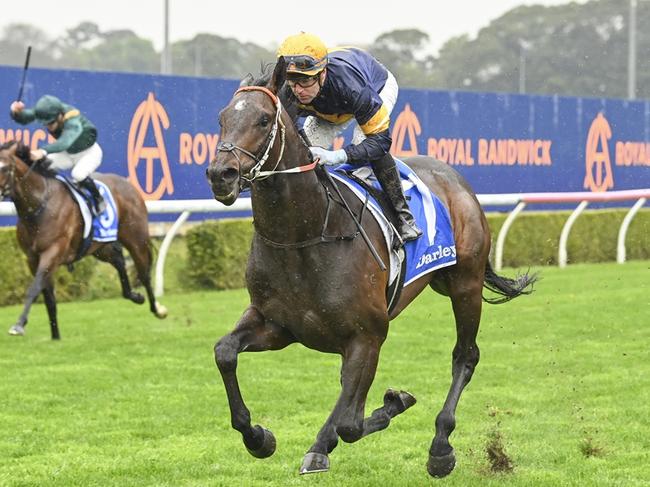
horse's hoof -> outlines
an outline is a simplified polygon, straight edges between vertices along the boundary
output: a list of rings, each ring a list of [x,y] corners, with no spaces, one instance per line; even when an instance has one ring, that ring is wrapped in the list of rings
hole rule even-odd
[[[8,334],[14,336],[24,336],[25,332],[24,327],[18,325],[14,325],[8,330]]]
[[[258,425],[257,428],[261,429],[263,433],[263,440],[261,446],[253,449],[246,446],[248,452],[253,456],[257,458],[266,458],[271,456],[275,452],[276,446],[276,440],[272,432]]]
[[[417,400],[413,395],[406,391],[397,391],[392,389],[388,389],[384,396],[384,404],[386,405],[392,402],[397,408],[397,414],[400,414],[415,404],[416,404]]]
[[[319,453],[314,452],[310,452],[305,455],[299,474],[303,475],[312,473],[325,472],[329,471],[329,459],[327,455]]]
[[[155,316],[160,319],[165,319],[168,315],[168,309],[163,305],[156,301],[155,306],[156,307]]]
[[[144,296],[139,293],[133,292],[129,295],[129,299],[133,302],[137,304],[142,304],[146,301],[145,300]]]
[[[432,476],[437,478],[441,478],[446,476],[450,474],[453,470],[455,466],[456,461],[455,456],[453,449],[449,454],[437,457],[431,456],[430,454],[427,466],[428,473]]]

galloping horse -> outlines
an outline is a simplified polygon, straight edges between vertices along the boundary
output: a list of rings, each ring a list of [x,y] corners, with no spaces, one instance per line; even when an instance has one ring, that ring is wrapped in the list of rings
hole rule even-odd
[[[263,458],[273,454],[276,444],[274,435],[264,427],[251,425],[251,415],[243,400],[236,375],[238,353],[282,349],[295,341],[320,352],[335,353],[342,355],[341,392],[335,406],[303,460],[300,474],[329,470],[329,455],[340,439],[349,443],[387,427],[391,419],[415,403],[415,398],[406,391],[387,390],[383,406],[364,419],[365,401],[376,371],[380,350],[388,331],[389,323],[428,286],[451,299],[458,337],[452,355],[452,382],[444,405],[436,419],[436,431],[429,453],[427,472],[438,478],[449,474],[455,466],[455,454],[448,440],[455,426],[455,412],[461,393],[470,380],[480,357],[476,339],[481,314],[483,286],[502,295],[487,302],[502,302],[530,292],[537,277],[524,274],[515,280],[497,276],[488,261],[491,239],[486,217],[469,185],[450,167],[431,158],[416,156],[405,161],[450,211],[457,253],[457,264],[431,272],[405,286],[397,305],[388,313],[386,290],[389,273],[381,270],[362,239],[324,239],[324,234],[346,236],[358,230],[342,204],[329,204],[335,191],[311,161],[310,154],[281,101],[280,89],[284,82],[284,61],[280,58],[270,79],[240,88],[220,115],[221,141],[217,154],[206,171],[215,198],[228,206],[238,198],[243,182],[250,183],[255,230],[246,273],[250,302],[233,330],[215,344],[215,359],[224,383],[230,407],[232,426],[242,434],[245,446],[254,457]],[[347,187],[340,190],[354,213],[362,215],[361,224],[385,263],[389,253],[379,226]]]
[[[0,146],[0,199],[9,196],[14,202],[18,216],[17,229],[18,242],[27,257],[29,269],[35,278],[28,289],[23,311],[18,320],[9,330],[10,335],[24,335],[30,307],[42,291],[49,318],[52,339],[60,339],[53,277],[56,270],[61,264],[70,264],[79,258],[78,253],[83,237],[83,221],[81,211],[69,191],[62,182],[54,178],[54,174],[30,159],[30,148],[19,142],[12,141]],[[167,316],[167,309],[155,300],[151,285],[150,273],[152,264],[152,255],[146,207],[140,195],[126,179],[113,174],[97,175],[97,179],[103,182],[111,189],[116,205],[119,219],[118,242],[92,242],[84,255],[92,254],[98,259],[109,263],[117,269],[124,297],[138,304],[144,303],[144,297],[131,289],[121,245],[127,248],[133,260],[139,279],[144,286],[149,300],[151,312],[159,318]]]

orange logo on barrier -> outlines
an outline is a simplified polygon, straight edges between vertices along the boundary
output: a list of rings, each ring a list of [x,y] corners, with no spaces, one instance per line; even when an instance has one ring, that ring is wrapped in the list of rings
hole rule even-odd
[[[395,122],[393,141],[393,145],[390,152],[397,157],[402,157],[418,155],[418,152],[416,136],[421,134],[421,127],[417,115],[411,109],[407,103],[404,109],[397,118]],[[405,140],[408,135],[408,146],[411,148],[405,148]]]
[[[128,139],[128,164],[129,180],[138,190],[146,200],[159,200],[165,192],[173,195],[173,183],[164,142],[162,129],[169,129],[170,122],[164,107],[155,99],[153,93],[149,92],[147,99],[139,105],[134,114],[130,127]],[[145,175],[145,184],[143,189],[138,179],[137,168],[141,159],[146,160]],[[159,159],[162,172],[158,186],[154,189],[154,159]],[[144,146],[148,128],[152,128],[155,142],[155,146],[151,147]]]
[[[609,153],[608,142],[612,135],[611,129],[607,119],[600,112],[592,123],[588,133],[585,153],[586,169],[586,173],[584,181],[584,188],[589,189],[594,192],[603,192],[614,186],[610,155]]]

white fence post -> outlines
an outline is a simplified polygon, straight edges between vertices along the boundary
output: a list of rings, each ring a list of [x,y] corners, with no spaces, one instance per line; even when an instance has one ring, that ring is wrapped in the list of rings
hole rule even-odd
[[[588,205],[588,201],[581,201],[571,214],[565,223],[562,229],[559,242],[558,259],[558,264],[560,268],[566,268],[568,257],[566,248],[569,234],[574,222]]]
[[[626,250],[625,241],[628,228],[631,222],[638,211],[645,203],[647,199],[643,197],[638,200],[625,216],[619,230],[617,242],[617,263],[623,264],[626,260]]]
[[[183,211],[166,234],[161,245],[156,263],[154,297],[161,297],[164,292],[164,266],[167,253],[173,239],[180,228],[191,214],[189,211]]]
[[[518,215],[525,207],[527,203],[520,201],[512,212],[509,214],[499,232],[497,239],[495,254],[495,271],[501,271],[503,266],[503,253],[506,237],[510,227]]]

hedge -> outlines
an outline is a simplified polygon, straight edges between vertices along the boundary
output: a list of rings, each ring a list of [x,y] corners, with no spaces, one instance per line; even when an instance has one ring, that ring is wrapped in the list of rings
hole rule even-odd
[[[552,212],[521,212],[509,230],[504,248],[503,265],[509,267],[518,267],[534,265],[557,265],[560,235],[570,211],[554,211]],[[616,261],[616,253],[618,230],[628,210],[624,209],[607,209],[584,211],[572,226],[567,243],[568,263]],[[626,240],[626,256],[628,260],[641,260],[650,258],[650,209],[643,209],[635,217],[628,229]],[[487,215],[491,231],[494,250],[498,233],[508,214],[498,213],[491,213]]]
[[[222,220],[203,223],[188,231],[188,275],[197,287],[222,289],[244,286],[244,272],[253,231],[251,219],[243,220]],[[569,215],[570,211],[534,212],[530,211],[521,213],[508,232],[503,259],[504,266],[517,267],[556,265],[561,230]],[[627,209],[587,210],[576,220],[569,237],[567,248],[569,263],[615,261],[618,229],[626,213]],[[629,228],[626,240],[627,259],[650,259],[650,210],[643,209],[636,216]],[[487,218],[492,233],[493,251],[498,233],[508,213],[488,213]]]
[[[58,302],[118,297],[122,295],[117,273],[113,267],[92,257],[87,257],[75,263],[72,267],[72,272],[65,266],[60,267],[55,273],[55,292]],[[27,265],[26,258],[19,246],[17,241],[15,227],[0,228],[0,247],[4,255],[0,262],[0,306],[22,303],[25,297],[27,288],[32,283],[32,276]],[[129,272],[130,277],[134,274]]]
[[[166,291],[178,292],[192,288],[226,289],[243,287],[246,263],[253,231],[252,219],[229,219],[205,222],[191,228],[184,238],[177,238],[167,259],[165,275]],[[509,231],[504,249],[503,264],[509,267],[556,265],[560,232],[570,212],[566,211],[538,212],[528,211],[520,214]],[[626,209],[587,210],[576,220],[569,237],[567,250],[569,263],[615,261],[618,229],[626,213]],[[59,301],[121,296],[118,276],[113,268],[92,258],[87,258],[75,264],[73,274],[65,268],[58,269],[56,276],[56,294]],[[24,256],[17,243],[14,228],[0,228],[0,244],[4,254],[0,262],[0,305],[21,303],[31,279]],[[640,260],[650,259],[650,209],[642,209],[636,216],[629,228],[626,240],[627,259]],[[507,213],[488,213],[488,220],[492,233],[493,249],[500,228],[507,217]]]
[[[188,253],[187,278],[196,286],[202,288],[227,289],[245,287],[244,274],[253,232],[252,219],[225,220],[211,221],[196,226],[187,232],[186,238]]]

